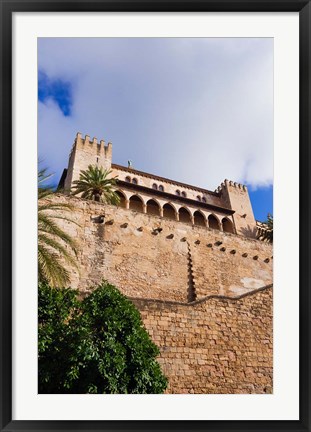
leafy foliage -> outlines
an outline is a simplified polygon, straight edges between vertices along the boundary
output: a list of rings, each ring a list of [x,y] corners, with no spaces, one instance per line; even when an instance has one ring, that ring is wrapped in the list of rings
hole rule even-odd
[[[108,204],[119,204],[120,199],[113,189],[113,187],[116,183],[116,178],[108,178],[112,171],[106,170],[101,167],[89,165],[87,170],[83,170],[80,172],[80,176],[79,180],[74,181],[73,192],[74,195],[81,194],[81,198],[91,199],[100,202],[104,202]]]
[[[159,353],[157,346],[151,341],[148,334],[143,325],[139,312],[134,305],[113,286],[104,282],[82,301],[77,301],[77,292],[66,289],[52,289],[47,285],[39,284],[39,393],[134,393],[138,394],[157,393],[162,393],[167,385],[167,380],[162,373],[156,357]]]
[[[54,192],[46,183],[51,176],[46,174],[46,169],[41,169],[38,173],[38,271],[39,281],[43,281],[47,282],[52,286],[65,286],[70,282],[68,270],[64,267],[64,263],[77,267],[75,257],[77,253],[77,249],[76,242],[62,229],[57,225],[57,220],[61,219],[66,221],[73,222],[65,213],[73,209],[72,205],[65,203],[54,203],[47,200],[52,196]]]
[[[61,348],[65,341],[69,342],[69,330],[68,323],[72,314],[77,309],[79,305],[76,298],[77,292],[71,289],[66,289],[52,288],[48,285],[44,283],[39,283],[38,290],[38,342],[39,364],[39,371],[38,375],[39,383],[39,392],[46,392],[56,393],[60,383],[66,378],[64,372],[63,365],[68,363],[67,352]]]
[[[273,243],[273,216],[270,214],[267,215],[267,219],[264,223],[265,226],[263,230],[261,230],[259,234],[258,239],[271,243]]]

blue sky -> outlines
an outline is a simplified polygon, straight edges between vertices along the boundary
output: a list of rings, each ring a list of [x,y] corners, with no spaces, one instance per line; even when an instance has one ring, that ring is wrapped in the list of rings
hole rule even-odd
[[[254,190],[249,190],[249,193],[253,209],[254,214],[256,219],[260,221],[267,221],[267,213],[273,214],[273,187],[272,185],[268,187],[261,187]]]
[[[72,107],[73,99],[72,87],[70,81],[65,81],[60,78],[50,79],[46,73],[39,69],[38,78],[38,97],[39,101],[43,104],[50,99],[54,101],[62,112],[64,116],[70,116]]]
[[[113,162],[124,166],[130,158],[137,169],[213,190],[226,178],[248,185],[256,220],[265,220],[267,213],[273,213],[273,42],[271,38],[98,38],[38,38],[38,84],[39,156],[53,173],[57,184],[62,171],[67,165],[69,152],[77,132],[113,142]]]

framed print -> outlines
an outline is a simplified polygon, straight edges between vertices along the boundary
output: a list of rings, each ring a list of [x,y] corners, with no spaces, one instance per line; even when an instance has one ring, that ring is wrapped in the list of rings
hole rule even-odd
[[[1,430],[245,430],[310,430],[309,239],[310,1],[199,2],[1,2],[2,43],[1,238]]]

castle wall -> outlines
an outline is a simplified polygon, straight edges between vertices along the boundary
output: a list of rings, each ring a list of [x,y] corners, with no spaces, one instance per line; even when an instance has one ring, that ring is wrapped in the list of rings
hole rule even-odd
[[[272,251],[271,245],[255,240],[246,239],[236,235],[209,233],[207,242],[194,243],[192,250],[192,259],[197,298],[201,298],[210,294],[234,296],[240,295],[253,290],[272,283],[273,264]],[[216,242],[222,242],[219,246]],[[200,235],[196,235],[200,240]]]
[[[211,298],[191,306],[144,300],[135,300],[134,302],[140,311],[145,325],[151,337],[160,349],[159,361],[163,371],[170,381],[167,393],[235,394],[240,393],[272,393],[273,381],[273,361],[272,328],[273,322],[272,299],[272,288],[266,288],[261,291],[255,292],[237,300],[217,298]]]
[[[57,200],[73,203],[75,211],[70,214],[77,224],[71,224],[65,221],[60,222],[78,242],[79,248],[78,260],[81,271],[80,277],[75,269],[71,269],[72,286],[83,291],[88,291],[92,285],[99,283],[103,278],[116,285],[126,295],[137,297],[172,300],[184,302],[193,297],[198,299],[213,294],[235,296],[272,283],[272,245],[260,241],[222,232],[208,228],[175,221],[114,206],[105,205],[72,197],[58,195]],[[96,223],[96,217],[104,214],[104,223]]]
[[[271,245],[260,241],[167,219],[114,206],[110,206],[59,194],[53,200],[73,204],[74,210],[68,215],[75,223],[60,220],[59,224],[78,242],[79,249],[78,256],[80,275],[74,267],[69,269],[73,288],[78,288],[83,296],[103,279],[108,280],[134,301],[141,313],[143,321],[152,339],[160,348],[159,361],[165,374],[169,379],[168,393],[272,393],[272,288],[266,288],[272,282],[273,262]]]

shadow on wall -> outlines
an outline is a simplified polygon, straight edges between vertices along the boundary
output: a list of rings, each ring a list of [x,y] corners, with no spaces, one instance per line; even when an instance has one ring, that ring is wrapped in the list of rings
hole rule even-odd
[[[188,247],[188,294],[187,296],[188,302],[192,302],[196,300],[195,284],[194,279],[193,270],[193,266],[191,250],[189,242],[187,245]]]
[[[248,224],[247,228],[241,228],[241,232],[243,236],[250,238],[256,238],[257,236],[257,229],[256,227],[252,227],[252,229]]]

